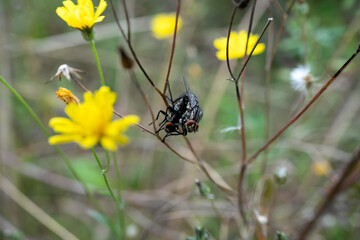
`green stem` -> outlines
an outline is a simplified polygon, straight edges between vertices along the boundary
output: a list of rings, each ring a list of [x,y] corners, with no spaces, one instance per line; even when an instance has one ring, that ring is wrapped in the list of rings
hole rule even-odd
[[[94,53],[95,58],[96,60],[99,73],[102,86],[105,86],[105,83],[102,70],[99,57],[95,46],[95,41],[93,38],[90,42],[92,49]]]
[[[87,196],[92,202],[97,209],[101,212],[103,212],[99,204],[95,199],[85,182],[82,181],[72,166],[70,161],[68,157],[66,155],[61,149],[61,148],[56,145],[53,146],[60,155],[68,168],[77,181],[81,183]],[[0,76],[0,80],[12,93],[25,108],[29,113],[31,116],[39,126],[43,132],[47,137],[50,137],[50,133],[33,110],[22,97],[7,81]]]
[[[126,235],[125,234],[126,229],[125,228],[125,221],[123,209],[123,204],[121,200],[115,196],[109,184],[106,173],[109,168],[110,156],[108,151],[106,150],[105,149],[107,160],[107,165],[108,163],[107,169],[104,169],[96,152],[93,147],[91,148],[95,158],[101,170],[103,177],[105,183],[108,190],[116,205],[117,210],[120,224],[121,228],[121,239],[124,240]]]
[[[105,171],[106,174],[109,170],[110,168],[110,157],[109,150],[108,152],[105,148],[106,157],[107,161],[107,165]]]
[[[91,149],[96,160],[99,166],[99,168],[103,170],[103,167],[100,161],[100,159],[99,159],[95,150],[94,147],[91,147]]]

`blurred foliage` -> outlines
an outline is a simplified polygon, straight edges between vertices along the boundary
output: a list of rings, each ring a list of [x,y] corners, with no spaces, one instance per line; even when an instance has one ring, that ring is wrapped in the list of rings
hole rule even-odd
[[[320,158],[329,160],[337,174],[341,169],[349,156],[359,144],[360,115],[358,99],[360,88],[358,81],[358,59],[356,59],[308,112],[273,144],[267,153],[263,154],[248,169],[245,186],[253,208],[258,208],[262,199],[271,210],[269,239],[293,239],[321,200],[334,177],[317,177],[310,170],[313,162]],[[127,220],[140,228],[131,239],[171,239],[172,234],[197,240],[216,239],[227,231],[227,239],[238,239],[242,226],[237,225],[231,214],[237,214],[237,207],[193,165],[187,163],[171,152],[153,137],[134,127],[127,132],[132,143],[119,151],[119,167],[121,174],[121,186],[125,191]],[[238,107],[233,83],[227,80],[230,76],[224,63],[216,59],[212,40],[226,35],[233,7],[231,0],[223,1],[204,1],[182,0],[183,29],[179,33],[170,80],[173,93],[176,97],[184,91],[182,76],[186,76],[204,109],[204,116],[197,134],[189,134],[189,138],[202,158],[219,172],[233,189],[237,188],[238,163],[241,159],[241,145],[238,131],[220,133],[223,128],[238,125]],[[316,93],[320,87],[346,60],[354,52],[359,40],[360,2],[355,0],[334,1],[318,0],[301,4],[297,0],[290,12],[271,70],[270,109],[270,137],[298,110]],[[81,100],[83,92],[73,83],[65,80],[43,84],[54,75],[58,66],[64,63],[86,71],[83,83],[91,90],[99,88],[98,73],[90,47],[81,37],[80,33],[70,28],[54,13],[61,1],[7,0],[0,2],[1,32],[7,42],[0,47],[5,50],[10,66],[8,78],[46,124],[52,116],[64,116],[64,106],[53,93],[59,85],[71,89]],[[55,174],[72,179],[71,174],[21,105],[12,96],[6,100],[12,108],[7,114],[11,118],[9,143],[11,148],[6,150],[13,153],[20,159],[17,167],[3,166],[4,171],[29,198],[80,239],[112,239],[110,227],[106,222],[106,218],[114,219],[115,209],[106,192],[101,173],[92,155],[72,144],[62,146],[69,156],[76,171],[83,180],[88,183],[105,210],[106,216],[96,211],[84,196],[67,190],[55,187],[46,181]],[[115,110],[123,114],[137,114],[141,116],[142,125],[150,129],[151,117],[142,98],[126,71],[121,68],[117,48],[120,43],[130,53],[118,30],[113,26],[114,18],[108,5],[104,22],[95,27],[98,48],[107,84],[119,94]],[[153,39],[149,30],[149,20],[154,14],[176,11],[176,1],[153,0],[149,1],[127,1],[131,18],[132,41],[139,58],[155,83],[162,87],[165,79],[171,44],[170,40],[160,41]],[[245,123],[249,153],[253,153],[266,141],[265,67],[266,53],[251,58],[245,76]],[[319,221],[317,231],[308,239],[358,239],[359,223],[359,184],[338,199],[328,213],[335,221]],[[4,239],[54,239],[55,235],[8,198],[4,197],[2,216],[19,229]],[[292,69],[299,65],[309,65],[316,80],[304,100],[291,88],[289,76]],[[254,33],[259,33],[268,17],[273,17],[274,34],[269,30],[261,41],[268,46],[269,37],[275,39],[281,25],[282,17],[272,1],[257,1],[270,3],[269,8],[263,12],[255,11],[259,18],[254,24]],[[223,219],[216,216],[207,199],[193,197],[194,178],[199,178],[215,196],[215,203],[224,214]],[[135,66],[135,73],[156,114],[164,105],[139,69]],[[277,186],[270,180],[275,168],[283,166],[288,169],[286,185]],[[182,154],[193,158],[182,137],[170,137],[169,144]],[[35,178],[26,172],[26,166],[37,166],[50,174]],[[245,12],[240,12],[235,19],[234,31],[239,23],[247,22]],[[111,185],[115,187],[117,180],[112,165],[109,174]],[[114,1],[122,20],[124,16],[120,1]],[[285,10],[289,7],[291,0],[278,0]],[[225,91],[219,91],[218,82],[224,85]],[[0,76],[6,71],[0,67]],[[133,23],[144,18],[139,25]],[[265,191],[260,191],[265,181]],[[249,209],[249,217],[254,213]]]

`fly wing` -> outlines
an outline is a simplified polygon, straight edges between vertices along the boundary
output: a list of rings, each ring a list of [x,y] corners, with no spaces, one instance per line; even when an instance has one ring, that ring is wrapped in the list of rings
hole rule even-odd
[[[186,90],[186,94],[187,94],[190,106],[191,109],[190,110],[194,108],[194,107],[198,106],[198,100],[194,93],[191,91],[189,87],[185,78],[186,77],[183,77],[184,83]]]

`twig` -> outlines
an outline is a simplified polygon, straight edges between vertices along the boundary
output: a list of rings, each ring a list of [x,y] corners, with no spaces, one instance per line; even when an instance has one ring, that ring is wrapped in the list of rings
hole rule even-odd
[[[122,0],[122,2],[125,14],[127,27],[127,37],[128,41],[131,41],[131,30],[130,25],[129,16],[126,3],[126,0]]]
[[[261,152],[262,152],[272,143],[288,128],[303,115],[306,111],[320,96],[334,81],[350,63],[358,54],[360,51],[360,45],[359,45],[356,51],[345,63],[325,84],[308,103],[307,105],[303,107],[298,114],[297,114],[282,128],[269,140],[254,154],[247,160],[247,163],[250,163],[254,161]]]
[[[146,129],[146,131],[149,131],[152,135],[157,137],[159,141],[163,143],[167,148],[178,156],[182,159],[189,162],[194,164],[195,162],[194,160],[187,158],[183,156],[174,149],[167,143],[162,141],[162,140],[158,133],[156,133],[157,131],[155,124],[155,118],[153,113],[152,108],[146,95],[142,89],[136,77],[135,73],[131,70],[130,71],[130,76],[135,84],[138,90],[142,96],[143,100],[144,100],[149,111],[152,119],[154,131],[154,133]],[[142,125],[141,128],[143,128]]]
[[[325,211],[327,208],[333,201],[341,189],[341,187],[344,182],[353,169],[360,160],[360,147],[358,147],[358,148],[348,162],[339,178],[333,185],[331,189],[326,196],[325,196],[323,201],[311,220],[306,224],[304,228],[301,232],[298,238],[298,240],[304,240],[306,239],[308,235],[315,226],[318,220]]]
[[[157,130],[155,124],[155,119],[153,111],[148,98],[145,93],[142,89],[139,83],[133,70],[131,69],[130,68],[129,73],[130,77],[134,83],[137,89],[140,93],[150,113],[152,119],[153,125],[152,123],[153,127],[154,133],[151,134],[156,135],[158,134],[153,134],[157,132]]]
[[[261,39],[266,30],[270,24],[273,20],[273,18],[268,18],[268,20],[260,35],[251,52],[250,53],[248,58],[247,58],[245,63],[244,64],[237,77],[235,80],[236,84],[238,82],[240,77],[247,65],[254,51]]]
[[[285,25],[285,23],[288,17],[295,2],[295,0],[292,0],[289,7],[286,12],[283,9],[277,0],[273,0],[273,1],[280,12],[280,13],[282,16],[282,20],[281,25],[279,28],[275,43],[273,49],[270,65],[271,66],[279,45],[280,43],[281,38]]]
[[[163,90],[163,94],[165,95],[168,88],[169,90],[169,92],[171,100],[172,100],[172,95],[170,90],[169,81],[170,74],[171,70],[174,53],[175,49],[177,33],[178,22],[181,5],[181,0],[177,0],[177,5],[176,16],[174,33],[173,37],[171,53],[169,63],[168,69],[164,86]]]
[[[128,46],[131,52],[134,59],[146,78],[150,84],[162,98],[165,104],[167,103],[166,98],[166,97],[162,92],[156,85],[149,76],[144,68],[140,62],[134,50],[130,40],[125,34],[125,33],[120,23],[112,0],[110,0],[110,2],[113,14],[118,27]],[[124,11],[127,12],[127,9]],[[126,5],[123,6],[126,7]]]
[[[239,211],[245,223],[246,223],[246,220],[244,211],[243,206],[242,185],[247,166],[246,157],[247,159],[246,152],[247,152],[246,147],[246,138],[244,117],[243,108],[243,101],[240,94],[238,83],[240,77],[247,65],[255,49],[266,30],[273,19],[269,18],[257,41],[245,62],[238,76],[235,80],[235,87],[237,98],[240,115],[241,125],[241,130],[240,128],[241,134],[242,150],[242,163],[239,171],[238,188],[238,201]]]
[[[273,47],[273,43],[274,27],[273,25],[269,27],[268,33],[267,52],[265,70],[266,74],[265,79],[264,99],[265,103],[265,138],[266,142],[269,139],[270,135],[270,127],[271,121],[270,123],[271,109],[271,103],[270,105],[271,100],[270,93],[271,80],[271,76],[270,72],[271,70],[271,66]],[[265,154],[263,163],[261,167],[261,171],[262,175],[265,173],[267,166],[267,151]]]
[[[229,73],[234,81],[235,79],[235,77],[231,69],[230,63],[229,60],[229,42],[230,38],[231,30],[233,23],[234,18],[237,10],[236,6],[233,11],[229,25],[227,37],[226,52],[226,61]]]
[[[254,1],[251,13],[248,29],[247,34],[247,38],[245,46],[245,52],[242,64],[244,64],[247,58],[248,44],[248,43],[252,29],[253,21],[257,0],[254,0]],[[241,96],[243,96],[244,88],[245,76],[245,72],[243,72],[241,79],[241,84],[240,90]]]

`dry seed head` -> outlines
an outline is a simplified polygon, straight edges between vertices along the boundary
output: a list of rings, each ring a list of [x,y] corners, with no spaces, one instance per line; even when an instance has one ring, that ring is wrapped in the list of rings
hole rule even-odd
[[[133,66],[133,61],[127,54],[124,49],[120,46],[119,45],[118,50],[119,54],[121,59],[121,61],[123,68],[127,69],[131,69]]]
[[[55,92],[55,93],[59,99],[63,100],[66,104],[70,104],[68,103],[73,102],[76,104],[80,104],[80,100],[69,90],[65,88],[60,87],[58,91]]]

